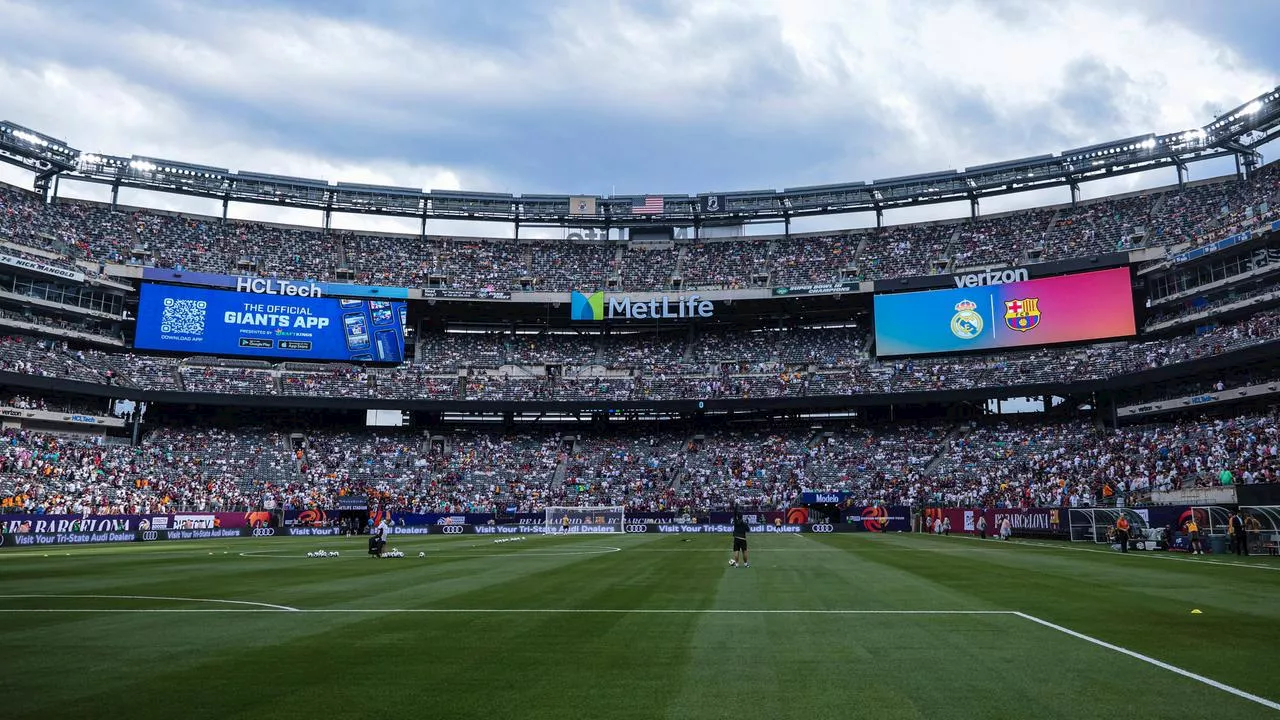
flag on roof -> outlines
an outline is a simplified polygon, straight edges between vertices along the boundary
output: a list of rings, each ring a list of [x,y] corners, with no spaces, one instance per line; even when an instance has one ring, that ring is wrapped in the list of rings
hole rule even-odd
[[[631,209],[631,214],[662,214],[664,207],[664,202],[662,196],[646,196],[642,205],[633,205]]]

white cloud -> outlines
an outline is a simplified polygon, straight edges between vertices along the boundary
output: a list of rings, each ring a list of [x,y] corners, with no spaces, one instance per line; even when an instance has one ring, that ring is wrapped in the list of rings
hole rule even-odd
[[[0,95],[13,100],[10,119],[62,139],[84,151],[130,156],[141,155],[214,166],[326,180],[426,188],[459,189],[463,184],[459,173],[444,167],[414,164],[407,160],[377,160],[359,161],[278,147],[256,137],[252,129],[234,125],[224,119],[195,112],[179,96],[137,83],[108,69],[72,67],[56,63],[22,66],[0,56]]]
[[[1044,2],[1017,6],[926,0],[712,0],[664,5],[666,13],[640,12],[620,1],[574,0],[548,4],[539,32],[502,46],[476,43],[425,27],[338,20],[279,8],[181,3],[181,28],[119,14],[105,30],[59,5],[0,0],[0,16],[16,20],[0,28],[0,92],[10,118],[97,152],[149,155],[240,169],[362,183],[522,192],[505,181],[507,159],[485,153],[488,133],[521,133],[518,117],[559,118],[572,137],[576,117],[625,118],[677,133],[691,125],[721,127],[727,136],[755,137],[763,133],[830,146],[818,168],[790,168],[775,186],[866,179],[975,165],[1152,131],[1172,131],[1204,123],[1213,108],[1225,109],[1276,84],[1275,69],[1264,69],[1178,22],[1094,2]],[[380,158],[353,159],[313,148],[321,143],[288,141],[249,120],[207,112],[222,106],[251,109],[303,138],[314,125],[353,133],[465,131],[476,169],[450,168],[431,160],[430,142],[389,150]],[[18,32],[30,37],[59,37],[59,44],[7,54],[3,46],[21,47]],[[638,168],[611,168],[608,174],[632,186],[649,186]],[[627,137],[581,137],[605,149]],[[526,137],[530,147],[547,143],[540,137]],[[716,188],[735,187],[727,177]]]

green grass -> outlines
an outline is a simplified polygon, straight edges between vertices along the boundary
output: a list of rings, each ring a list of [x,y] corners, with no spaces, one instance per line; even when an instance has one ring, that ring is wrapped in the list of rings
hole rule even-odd
[[[1080,551],[1081,546],[1047,546],[910,535],[755,536],[751,569],[729,569],[726,536],[534,537],[506,544],[475,536],[396,538],[407,558],[377,561],[363,556],[364,540],[276,539],[24,549],[0,551],[0,718],[188,717],[244,718],[387,717],[644,718],[1095,718],[1280,717],[1276,710],[1013,614],[1022,612],[1276,702],[1280,697],[1280,561],[1255,557],[1250,568],[1217,559]],[[264,607],[87,595],[222,599],[334,612],[289,612]],[[321,547],[343,551],[340,558],[307,559],[304,552]],[[834,613],[844,611],[982,611],[928,614]]]

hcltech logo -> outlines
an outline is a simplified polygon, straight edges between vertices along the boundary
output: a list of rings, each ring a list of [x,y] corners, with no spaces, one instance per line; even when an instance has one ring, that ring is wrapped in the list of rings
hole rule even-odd
[[[588,296],[576,290],[571,292],[571,320],[602,320],[604,316],[604,291],[598,291]]]
[[[700,300],[698,295],[680,296],[673,300],[667,296],[654,299],[633,301],[629,296],[612,296],[606,301],[603,290],[586,295],[578,291],[571,291],[571,320],[595,321],[618,318],[637,319],[664,319],[703,318],[712,317],[714,310],[713,303],[708,300]]]

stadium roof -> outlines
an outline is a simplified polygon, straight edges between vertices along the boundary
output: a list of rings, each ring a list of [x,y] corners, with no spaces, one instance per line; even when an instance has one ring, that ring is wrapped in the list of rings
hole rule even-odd
[[[588,227],[621,227],[657,224],[682,226],[727,222],[775,222],[802,216],[876,211],[905,206],[962,201],[1058,186],[1073,186],[1096,178],[1153,170],[1228,155],[1256,157],[1256,148],[1280,135],[1280,90],[1279,86],[1196,128],[1162,135],[1146,134],[1060,152],[954,170],[861,182],[771,190],[701,192],[695,196],[664,194],[637,196],[522,195],[373,186],[223,169],[137,156],[126,158],[83,152],[58,139],[7,121],[0,123],[0,160],[29,169],[43,179],[56,175],[76,180],[144,190],[200,196],[222,201],[280,205],[328,212],[371,213],[428,219],[465,219]],[[659,212],[647,198],[662,198]],[[574,201],[585,199],[594,201],[587,205]]]

